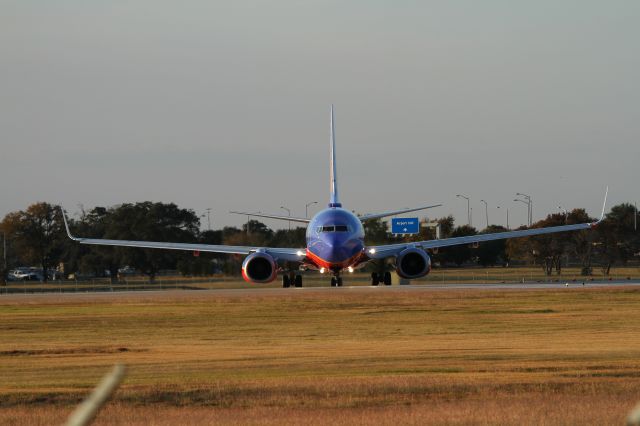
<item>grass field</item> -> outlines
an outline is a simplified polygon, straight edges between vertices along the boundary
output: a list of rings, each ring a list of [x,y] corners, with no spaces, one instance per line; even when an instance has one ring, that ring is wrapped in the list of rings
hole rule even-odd
[[[563,288],[548,290],[469,290],[396,292],[383,287],[375,288],[238,293],[183,292],[0,296],[0,425],[59,424],[117,361],[127,364],[130,373],[112,401],[99,415],[95,424],[258,424],[262,425],[291,424],[622,424],[626,415],[640,399],[640,288],[601,289]]]

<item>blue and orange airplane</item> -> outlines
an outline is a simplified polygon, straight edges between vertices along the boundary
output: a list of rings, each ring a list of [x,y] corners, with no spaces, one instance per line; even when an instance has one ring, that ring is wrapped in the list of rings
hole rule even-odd
[[[239,214],[298,222],[307,224],[306,239],[306,248],[280,248],[135,241],[80,238],[72,236],[63,210],[63,217],[69,238],[83,244],[164,249],[246,255],[242,267],[242,277],[250,283],[269,283],[276,279],[278,272],[286,272],[281,265],[290,263],[299,264],[302,271],[309,269],[331,274],[331,286],[342,286],[342,274],[345,270],[351,272],[372,260],[394,258],[396,271],[401,278],[416,279],[427,275],[431,269],[431,260],[426,250],[449,246],[469,244],[495,240],[588,229],[593,227],[603,220],[607,194],[600,219],[596,222],[450,238],[376,246],[367,246],[364,241],[365,235],[362,223],[366,221],[440,206],[440,204],[359,216],[343,208],[339,199],[336,168],[335,133],[333,105],[331,106],[330,117],[330,200],[327,208],[319,212],[311,219],[257,213],[233,212]],[[282,279],[283,287],[302,287],[302,274],[283,273]],[[391,274],[387,272],[382,275],[372,273],[372,285],[384,284],[391,285]]]

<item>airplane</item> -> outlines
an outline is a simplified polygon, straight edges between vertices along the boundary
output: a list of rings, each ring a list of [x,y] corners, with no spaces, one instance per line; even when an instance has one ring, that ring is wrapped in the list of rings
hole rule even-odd
[[[176,250],[233,254],[246,256],[242,264],[242,276],[247,282],[256,284],[269,283],[276,279],[278,272],[282,272],[282,286],[286,288],[291,286],[302,287],[302,274],[285,270],[281,265],[288,263],[299,264],[299,270],[314,270],[331,275],[331,287],[342,287],[344,271],[352,272],[373,260],[394,258],[396,272],[402,278],[411,280],[426,276],[431,270],[431,259],[426,250],[458,245],[476,244],[487,241],[531,236],[588,229],[595,227],[603,220],[608,190],[607,189],[600,219],[595,222],[449,238],[443,239],[370,246],[365,245],[364,221],[437,207],[441,204],[416,207],[359,216],[344,208],[339,198],[336,159],[334,109],[332,104],[330,111],[330,198],[328,206],[310,219],[272,214],[237,212],[232,213],[303,223],[307,225],[306,236],[306,247],[286,248],[217,245],[80,238],[71,234],[65,212],[61,209],[66,231],[69,238],[82,244]],[[391,272],[382,274],[372,273],[371,283],[374,287],[380,284],[391,285]]]

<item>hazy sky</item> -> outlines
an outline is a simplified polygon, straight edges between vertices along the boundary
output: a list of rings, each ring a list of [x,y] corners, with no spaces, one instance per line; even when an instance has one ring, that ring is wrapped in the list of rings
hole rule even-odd
[[[84,208],[147,200],[173,202],[201,213],[208,207],[213,208],[213,226],[236,225],[247,219],[226,213],[233,209],[284,213],[280,206],[289,207],[294,215],[303,215],[306,202],[328,203],[329,105],[335,103],[340,194],[345,207],[362,213],[433,203],[446,204],[428,214],[433,217],[454,213],[459,223],[466,223],[466,202],[455,197],[458,192],[472,197],[474,225],[484,225],[483,199],[488,200],[490,221],[504,225],[504,209],[509,207],[511,226],[526,222],[526,206],[512,201],[517,191],[533,195],[535,219],[559,208],[585,207],[593,215],[598,215],[606,184],[610,186],[610,205],[623,201],[639,201],[640,111],[640,4],[637,0],[589,1],[454,1],[238,1],[160,1],[0,0],[0,217],[37,201],[62,202],[72,214]],[[271,227],[287,225],[266,220]]]

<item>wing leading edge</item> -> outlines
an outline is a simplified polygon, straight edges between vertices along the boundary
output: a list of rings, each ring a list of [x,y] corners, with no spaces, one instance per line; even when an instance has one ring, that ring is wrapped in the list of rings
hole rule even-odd
[[[372,259],[380,259],[393,256],[398,254],[405,249],[411,247],[426,249],[430,249],[483,242],[502,239],[517,238],[556,233],[590,229],[598,225],[604,219],[604,215],[608,191],[608,187],[607,189],[601,215],[599,220],[595,222],[559,226],[543,228],[532,229],[468,236],[450,238],[438,240],[432,240],[408,243],[374,246],[366,247],[366,255]]]
[[[63,219],[67,234],[69,238],[82,244],[111,246],[162,249],[205,252],[247,255],[259,251],[268,253],[281,260],[288,261],[302,261],[305,257],[305,249],[283,248],[274,248],[251,246],[235,246],[183,243],[160,242],[121,240],[99,239],[84,238],[76,237],[71,234],[64,209],[61,207]]]

